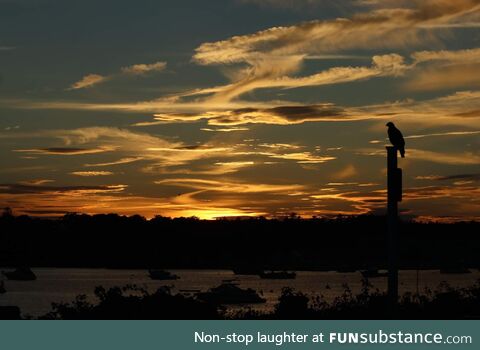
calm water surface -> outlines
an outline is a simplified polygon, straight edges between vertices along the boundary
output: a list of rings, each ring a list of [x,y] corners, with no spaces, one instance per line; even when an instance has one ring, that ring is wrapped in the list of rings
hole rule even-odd
[[[172,286],[174,291],[192,289],[205,291],[212,287],[218,286],[223,280],[236,279],[241,288],[254,288],[267,299],[267,303],[253,307],[267,310],[273,308],[283,287],[290,287],[311,295],[322,295],[329,301],[342,294],[346,283],[354,293],[359,292],[362,284],[362,277],[359,272],[351,273],[323,272],[297,272],[296,280],[263,280],[256,276],[235,276],[230,270],[170,270],[181,277],[175,281],[154,281],[149,278],[146,271],[139,270],[79,269],[33,268],[38,280],[30,282],[5,281],[6,293],[0,296],[0,305],[15,305],[20,307],[23,314],[35,317],[51,311],[51,302],[71,302],[77,295],[85,294],[94,302],[93,291],[96,286],[110,287],[134,284],[152,291],[161,286]],[[437,271],[420,271],[418,275],[418,287],[421,292],[427,288],[435,289],[441,282],[446,282],[455,287],[465,287],[470,286],[480,279],[480,272],[473,269],[471,274],[455,275],[444,275]],[[417,271],[401,271],[399,276],[400,282],[400,292],[415,292],[417,288]],[[386,278],[369,280],[375,287],[381,290],[386,290],[387,282]]]

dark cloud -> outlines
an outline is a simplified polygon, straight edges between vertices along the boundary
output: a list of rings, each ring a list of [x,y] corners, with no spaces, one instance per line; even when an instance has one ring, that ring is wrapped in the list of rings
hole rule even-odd
[[[44,149],[40,149],[40,151],[48,153],[59,154],[72,154],[83,153],[86,151],[88,151],[88,149],[82,148],[46,148]]]
[[[203,147],[199,145],[188,145],[190,146],[185,146],[176,148],[176,149],[183,150],[195,150],[200,149]]]
[[[75,155],[90,154],[101,153],[111,151],[114,149],[111,147],[89,148],[82,148],[60,147],[52,147],[50,148],[26,149],[15,150],[15,152],[29,153],[32,154],[55,155]]]
[[[317,119],[334,117],[338,117],[342,115],[342,109],[331,105],[306,105],[304,106],[286,106],[276,107],[266,111],[268,111],[273,114],[284,117],[288,120],[293,121],[305,120],[312,119]]]

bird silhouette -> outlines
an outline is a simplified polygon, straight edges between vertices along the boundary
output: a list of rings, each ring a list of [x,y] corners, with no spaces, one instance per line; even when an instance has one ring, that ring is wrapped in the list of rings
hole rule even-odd
[[[400,130],[391,122],[390,122],[385,125],[388,127],[388,133],[389,139],[392,144],[400,153],[402,158],[405,158],[405,141],[403,136]]]

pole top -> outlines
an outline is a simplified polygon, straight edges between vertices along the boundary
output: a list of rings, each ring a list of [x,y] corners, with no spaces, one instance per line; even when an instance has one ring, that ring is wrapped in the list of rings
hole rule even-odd
[[[387,146],[386,148],[388,156],[391,157],[396,157],[397,155],[397,148],[393,146]]]

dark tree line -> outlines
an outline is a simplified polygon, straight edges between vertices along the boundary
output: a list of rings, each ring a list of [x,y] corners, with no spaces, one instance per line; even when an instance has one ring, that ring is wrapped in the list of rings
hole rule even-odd
[[[372,267],[381,268],[386,266],[386,218],[379,216],[338,217],[334,219],[301,219],[296,217],[280,220],[268,220],[264,218],[207,221],[194,218],[175,218],[158,217],[148,220],[140,216],[123,217],[114,214],[93,216],[76,214],[69,214],[57,219],[46,219],[23,216],[16,217],[6,212],[0,219],[0,266],[27,266],[138,268],[156,267],[163,268],[228,268],[252,266],[268,269],[281,269],[304,270],[312,269],[339,270],[359,269]],[[432,223],[402,222],[400,229],[400,257],[402,268],[435,268],[464,266],[469,267],[480,267],[480,257],[478,253],[480,246],[480,223],[471,222],[450,224]]]

